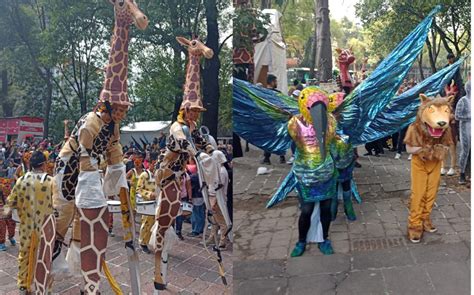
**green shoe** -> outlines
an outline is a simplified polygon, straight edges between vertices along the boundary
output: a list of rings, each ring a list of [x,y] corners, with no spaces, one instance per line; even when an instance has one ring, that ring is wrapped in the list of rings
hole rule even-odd
[[[346,202],[345,200],[344,205],[344,209],[346,216],[349,221],[355,221],[357,218],[354,210],[353,207],[352,201],[351,201]]]
[[[297,257],[302,256],[305,250],[306,243],[302,242],[297,242],[295,246],[295,247],[291,253],[291,257]]]
[[[346,191],[348,192],[343,192],[344,207],[344,211],[346,216],[349,221],[355,221],[357,218],[353,207],[352,200],[352,196],[351,191]]]
[[[329,239],[327,239],[323,242],[318,244],[320,245],[318,246],[321,252],[325,255],[330,255],[334,253],[334,251],[332,247],[331,242]]]

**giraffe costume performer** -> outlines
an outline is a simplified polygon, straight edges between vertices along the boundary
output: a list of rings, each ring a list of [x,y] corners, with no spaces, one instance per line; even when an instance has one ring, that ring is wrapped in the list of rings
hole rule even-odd
[[[84,280],[84,293],[91,294],[98,294],[100,278],[99,274],[105,261],[105,252],[107,244],[107,227],[108,214],[106,197],[120,194],[123,214],[128,221],[132,214],[128,207],[128,194],[123,188],[127,188],[125,176],[125,166],[122,162],[122,148],[119,142],[119,124],[124,118],[128,109],[131,105],[127,92],[129,26],[133,23],[140,29],[145,29],[148,24],[147,18],[138,8],[133,0],[110,0],[114,6],[115,24],[112,38],[108,64],[105,70],[105,79],[97,107],[98,111],[89,112],[80,119],[62,148],[56,161],[55,177],[53,192],[53,205],[57,215],[57,235],[58,241],[55,246],[55,258],[60,252],[62,243],[70,223],[74,220],[71,247],[80,248],[81,269]],[[100,155],[104,155],[107,160],[107,172],[102,186],[98,165]],[[128,230],[126,246],[133,249],[132,233]],[[124,228],[129,229],[131,224],[124,222]],[[134,283],[132,276],[132,291]]]
[[[164,275],[166,273],[167,261],[167,254],[163,250],[165,232],[170,228],[177,216],[180,208],[179,193],[181,185],[180,181],[181,177],[185,170],[190,156],[194,156],[190,143],[183,131],[183,127],[186,126],[191,130],[193,140],[195,144],[202,145],[204,141],[196,128],[196,123],[200,113],[206,110],[202,104],[200,89],[200,59],[203,54],[206,59],[212,58],[214,52],[197,39],[189,40],[182,37],[176,37],[177,41],[182,45],[188,47],[189,58],[186,75],[186,81],[184,87],[184,95],[177,120],[170,126],[170,134],[165,151],[159,157],[157,161],[157,170],[155,174],[155,181],[160,190],[160,205],[156,217],[158,224],[158,229],[156,235],[155,264],[155,275],[154,284],[156,293],[160,290],[164,290],[166,285]]]
[[[17,284],[20,290],[20,294],[45,294],[51,286],[51,278],[50,274],[52,253],[54,241],[55,224],[52,203],[52,178],[45,172],[46,168],[46,158],[42,152],[36,151],[31,158],[32,166],[35,168],[19,178],[7,200],[4,214],[9,215],[12,209],[16,209],[20,220],[19,234],[20,236],[18,263],[19,270]]]

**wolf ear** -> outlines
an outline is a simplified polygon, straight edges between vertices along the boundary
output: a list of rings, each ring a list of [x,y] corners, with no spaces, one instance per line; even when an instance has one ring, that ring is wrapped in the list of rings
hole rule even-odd
[[[455,96],[453,95],[451,95],[447,97],[448,102],[451,104],[454,102]]]
[[[419,95],[422,105],[423,104],[429,101],[429,98],[425,95],[422,93]]]

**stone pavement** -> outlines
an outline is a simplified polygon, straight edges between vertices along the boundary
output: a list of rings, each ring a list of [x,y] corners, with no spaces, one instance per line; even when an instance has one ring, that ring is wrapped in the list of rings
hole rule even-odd
[[[295,196],[271,209],[265,209],[265,204],[289,170],[290,166],[286,164],[278,164],[279,157],[272,155],[271,174],[256,176],[262,151],[252,150],[244,156],[234,160],[234,217],[235,239],[234,252],[235,294],[445,294],[470,294],[470,190],[457,184],[457,176],[443,178],[432,216],[433,222],[439,229],[437,233],[425,233],[420,244],[411,244],[406,238],[406,230],[408,211],[407,205],[410,192],[410,164],[405,153],[401,160],[394,160],[394,153],[386,152],[380,157],[360,157],[359,161],[363,167],[355,170],[355,177],[363,202],[354,206],[358,219],[349,223],[345,218],[341,203],[336,221],[331,224],[329,235],[336,253],[330,256],[321,255],[315,244],[309,246],[303,257],[291,258],[289,254],[297,240],[298,203]]]
[[[184,222],[183,229],[185,240],[177,242],[170,252],[168,272],[168,289],[163,294],[231,294],[233,282],[232,271],[232,245],[227,250],[222,252],[227,281],[229,285],[227,289],[222,283],[217,271],[217,263],[214,259],[214,252],[208,247],[213,255],[211,257],[201,244],[202,238],[190,238],[185,235],[192,230],[190,225]],[[130,283],[128,265],[126,253],[122,240],[121,219],[117,213],[114,217],[114,229],[115,237],[109,238],[106,256],[107,262],[112,274],[119,284],[124,294],[130,294]],[[6,252],[0,252],[0,294],[18,294],[16,283],[16,279],[18,268],[17,261],[18,247],[9,247]],[[142,294],[153,294],[154,260],[153,254],[147,254],[139,252],[141,274]],[[63,294],[78,295],[80,290],[81,278],[70,278],[54,282],[52,294]],[[101,293],[108,295],[114,294],[106,278],[102,274],[101,283]]]

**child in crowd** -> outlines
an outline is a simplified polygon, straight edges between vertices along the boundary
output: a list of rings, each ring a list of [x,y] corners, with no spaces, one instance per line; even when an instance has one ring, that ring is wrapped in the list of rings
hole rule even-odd
[[[8,238],[12,246],[16,246],[16,241],[14,237],[15,233],[16,224],[13,220],[11,215],[4,217],[0,216],[0,251],[6,251],[7,248],[5,244],[7,231],[8,231]],[[5,206],[6,202],[6,197],[5,197],[3,192],[5,191],[9,191],[9,189],[4,189],[3,185],[4,186],[10,185],[9,183],[3,182],[0,185],[2,185],[2,188],[0,190],[0,208]]]
[[[190,178],[186,171],[185,171],[182,176],[181,189],[180,194],[180,198],[181,202],[188,202],[191,200],[192,196],[192,191]],[[175,230],[177,235],[180,240],[184,240],[184,238],[182,235],[182,225],[185,217],[183,213],[176,217],[175,224]]]
[[[192,232],[187,235],[193,237],[197,237],[203,233],[205,222],[205,209],[204,200],[202,194],[200,190],[199,179],[197,171],[197,167],[193,158],[190,158],[187,168],[190,178],[192,191],[191,194],[192,195],[193,211],[191,216]]]

